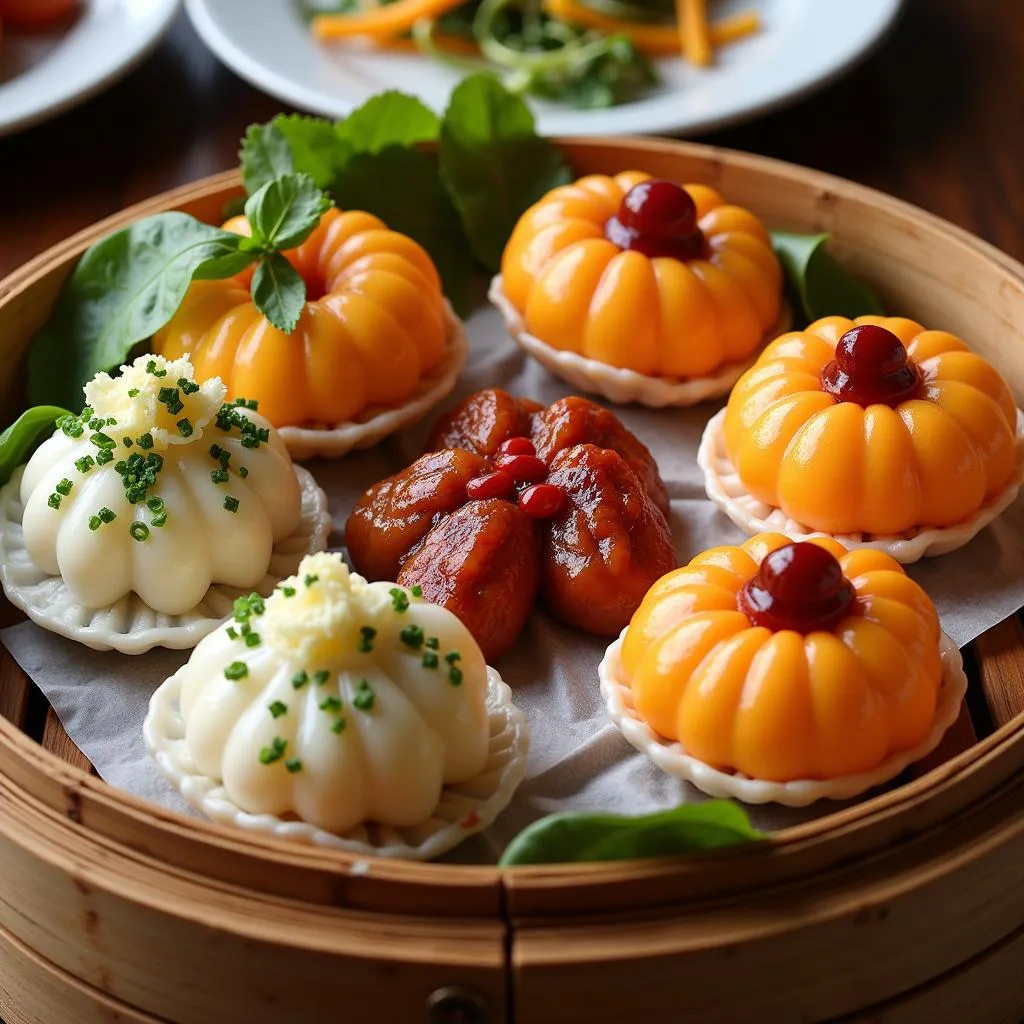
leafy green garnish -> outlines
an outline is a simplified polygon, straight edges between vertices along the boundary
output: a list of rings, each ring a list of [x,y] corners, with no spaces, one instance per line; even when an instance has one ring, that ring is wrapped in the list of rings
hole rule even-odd
[[[442,181],[436,161],[422,151],[391,146],[375,154],[365,153],[354,156],[335,181],[333,192],[341,208],[367,210],[380,217],[391,229],[408,235],[425,248],[432,258],[443,281],[445,293],[456,309],[463,314],[468,311],[469,282],[474,268],[474,259],[466,243],[458,213]]]
[[[278,252],[297,246],[316,228],[323,214],[331,205],[329,198],[316,186],[312,177],[307,174],[289,173],[265,183],[245,204],[245,213],[252,230],[252,240],[267,251]]]
[[[828,233],[805,235],[773,230],[771,234],[773,246],[785,273],[788,290],[804,325],[825,316],[841,316],[852,318],[864,315],[883,315],[885,311],[870,288],[847,272],[827,250]]]
[[[439,117],[415,97],[396,91],[388,91],[372,97],[337,124],[336,136],[350,145],[354,153],[376,153],[392,146],[410,147],[422,142],[432,142],[437,140],[440,128]]]
[[[271,253],[260,262],[254,274],[251,287],[254,302],[270,322],[286,333],[294,331],[305,304],[306,288],[304,280],[281,253]]]
[[[546,139],[536,135],[533,115],[521,99],[508,93],[497,81],[480,75],[465,79],[453,92],[441,128],[440,164],[442,175],[458,211],[467,237],[475,255],[491,271],[499,270],[503,249],[520,215],[551,189],[572,179],[561,153]]]
[[[56,420],[61,416],[70,415],[67,410],[54,406],[46,405],[30,408],[0,434],[0,486],[7,483],[14,469],[25,461],[44,436],[52,433]]]
[[[764,834],[752,827],[746,813],[739,805],[729,801],[708,801],[703,803],[685,804],[670,810],[636,817],[590,812],[566,812],[550,815],[530,825],[512,840],[499,862],[500,866],[607,861],[677,855],[738,845],[764,839]]]
[[[290,115],[277,115],[269,126],[286,144],[289,150],[290,167],[310,175],[319,188],[327,189],[339,169],[354,151],[351,145],[340,137],[331,121],[294,114]],[[245,163],[243,149],[243,168]]]
[[[249,127],[243,140],[239,156],[243,181],[247,193],[252,195],[269,182],[293,171],[292,150],[288,140],[274,121],[269,124],[256,124]]]

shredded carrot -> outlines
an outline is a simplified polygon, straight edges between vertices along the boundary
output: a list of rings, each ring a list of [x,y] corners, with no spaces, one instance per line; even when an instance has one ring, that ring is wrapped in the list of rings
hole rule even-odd
[[[708,23],[706,0],[675,0],[677,15],[678,29],[681,34],[683,55],[697,66],[709,66],[712,62],[713,56]]]
[[[574,0],[544,0],[544,9],[552,16],[595,30],[625,35],[642,51],[652,56],[678,55],[682,48],[680,33],[675,25],[657,25],[616,19]],[[726,45],[760,30],[761,24],[756,12],[750,11],[725,18],[708,26],[711,45],[715,47]]]
[[[322,14],[312,18],[311,29],[316,37],[322,40],[330,40],[362,35],[398,35],[407,30],[419,19],[434,19],[460,6],[466,0],[397,0],[393,3],[360,13],[341,15]]]

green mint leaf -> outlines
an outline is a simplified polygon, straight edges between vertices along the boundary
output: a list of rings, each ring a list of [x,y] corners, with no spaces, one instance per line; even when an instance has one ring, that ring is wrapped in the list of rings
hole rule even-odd
[[[284,256],[278,253],[272,253],[262,258],[253,276],[251,291],[253,300],[257,308],[273,326],[287,334],[293,332],[305,305],[306,289],[305,282]]]
[[[381,218],[391,229],[408,235],[424,247],[438,268],[446,295],[458,311],[467,312],[468,290],[474,267],[474,258],[467,247],[458,215],[441,180],[436,162],[424,152],[392,146],[376,154],[358,154],[352,158],[336,180],[332,191],[337,202],[344,209],[366,210]]]
[[[39,443],[53,432],[55,423],[58,418],[69,414],[67,410],[50,405],[32,407],[26,411],[0,434],[0,485],[6,484],[15,468],[24,462]]]
[[[244,236],[235,236],[237,240],[235,251],[229,251],[205,261],[198,266],[193,276],[193,280],[219,280],[234,276],[254,263],[260,254],[257,248],[254,252],[249,239]],[[230,243],[225,240],[225,245],[229,247]]]
[[[294,114],[290,115],[278,115],[271,123],[272,128],[284,138],[290,150],[292,167],[296,172],[308,174],[319,189],[328,187],[337,173],[353,152],[353,147],[336,132],[334,123],[323,119]]]
[[[247,194],[251,195],[269,182],[294,170],[291,148],[285,136],[273,123],[250,125],[243,140],[239,155],[243,180]]]
[[[319,223],[321,216],[331,206],[331,201],[315,184],[310,175],[290,173],[269,181],[247,199],[245,213],[253,232],[253,237],[269,249],[279,251],[291,248],[303,242]]]
[[[337,136],[350,145],[355,152],[377,153],[391,146],[411,147],[419,142],[437,141],[440,125],[437,115],[416,98],[396,91],[389,91],[374,96],[336,125]]]
[[[517,835],[509,845],[499,862],[500,866],[621,860],[684,854],[742,844],[763,838],[763,834],[752,827],[745,811],[734,802],[718,800],[682,805],[671,810],[635,817],[604,813],[566,812],[551,815],[533,823]]]
[[[571,181],[571,173],[559,151],[547,140],[536,135],[533,116],[524,102],[487,75],[467,77],[453,92],[441,127],[440,160],[441,173],[460,215],[467,238],[476,257],[493,272],[499,270],[502,253],[515,224],[525,210],[554,187]]]
[[[864,315],[882,315],[885,311],[871,289],[848,273],[827,250],[828,234],[803,235],[773,230],[771,234],[773,246],[783,268],[790,296],[798,322],[795,326],[801,326],[825,316],[836,315],[854,318]]]
[[[65,285],[48,322],[34,338],[29,355],[28,392],[33,405],[52,404],[73,408],[82,406],[82,386],[98,372],[118,367],[137,343],[148,338],[167,323],[179,307],[194,276],[206,266],[231,271],[239,248],[239,237],[205,224],[182,212],[167,212],[141,220],[97,242],[84,254]]]

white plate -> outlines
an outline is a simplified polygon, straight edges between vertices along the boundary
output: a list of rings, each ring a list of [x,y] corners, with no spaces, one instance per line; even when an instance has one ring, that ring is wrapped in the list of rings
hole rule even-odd
[[[713,5],[715,17],[756,8],[764,24],[761,33],[719,50],[715,68],[697,69],[672,58],[657,62],[663,83],[654,91],[632,103],[608,109],[583,111],[557,104],[534,102],[540,132],[547,135],[621,134],[687,132],[719,128],[792,101],[835,79],[863,57],[886,32],[901,7],[901,0],[721,0]],[[290,104],[329,117],[341,117],[374,94],[389,88],[416,93],[434,110],[442,110],[461,73],[415,54],[362,52],[351,44],[316,44],[294,0],[248,0],[185,0],[185,6],[199,35],[224,63],[253,85]]]
[[[178,0],[80,0],[81,12],[72,22],[60,22],[51,30],[19,33],[4,26],[0,47],[0,135],[8,134],[60,113],[89,98],[135,66],[156,45],[178,11]]]

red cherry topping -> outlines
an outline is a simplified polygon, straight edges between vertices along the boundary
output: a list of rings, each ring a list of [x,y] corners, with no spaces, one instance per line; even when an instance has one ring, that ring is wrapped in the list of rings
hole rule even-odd
[[[546,464],[540,459],[534,455],[524,454],[499,454],[494,461],[495,466],[509,475],[518,483],[539,481],[546,477],[548,470]]]
[[[905,348],[897,336],[881,326],[869,324],[852,328],[841,337],[836,347],[836,358],[825,366],[821,374],[822,388],[839,401],[852,402],[865,407],[874,404],[884,404],[894,407],[914,397],[919,393],[921,381],[920,374],[915,364],[909,359]]]
[[[543,519],[552,517],[558,512],[564,503],[565,495],[563,489],[559,486],[547,483],[538,483],[527,488],[519,495],[519,504],[522,510],[530,517],[536,519]]]
[[[653,179],[637,184],[626,193],[616,215],[609,219],[605,227],[605,237],[623,249],[636,250],[649,257],[670,257],[682,260],[701,258],[705,253],[705,240],[697,224],[697,212],[695,204],[688,192],[676,183],[660,179]]]
[[[466,493],[470,499],[489,499],[510,497],[515,489],[515,482],[509,474],[499,470],[471,479],[466,485]]]
[[[844,575],[837,559],[828,551],[814,543],[801,542],[786,545],[771,552],[762,561],[758,574],[746,584],[737,596],[737,606],[755,626],[762,626],[774,631],[793,630],[804,634],[821,630],[830,630],[847,614],[855,598],[854,588]]]
[[[498,450],[500,454],[515,455],[525,455],[536,456],[536,451],[535,446],[529,438],[523,437],[514,437],[507,440],[500,445]]]

